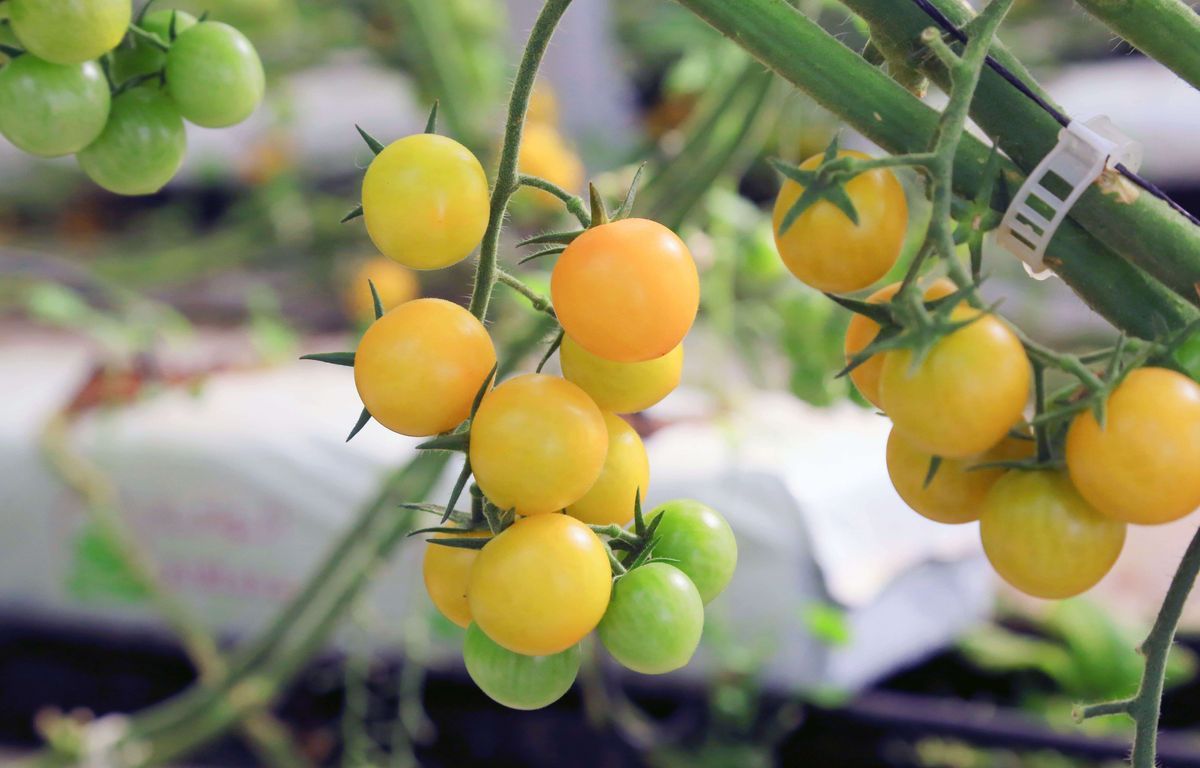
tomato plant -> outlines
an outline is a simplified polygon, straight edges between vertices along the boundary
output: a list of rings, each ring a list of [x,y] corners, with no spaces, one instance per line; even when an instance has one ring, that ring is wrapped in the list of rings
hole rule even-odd
[[[1082,593],[1093,586],[1110,571],[1124,545],[1126,524],[1102,516],[1079,495],[1066,473],[1054,470],[1021,471],[1011,470],[994,483],[988,494],[980,521],[980,532],[984,550],[995,571],[1014,587],[1033,596],[1048,599],[1062,599]]]
[[[476,624],[471,624],[467,630],[463,651],[464,662],[470,677],[482,691],[495,701],[509,708],[520,710],[534,710],[547,706],[562,697],[575,681],[581,662],[581,651],[577,644],[559,652],[538,656],[524,655],[511,651],[496,643]]]
[[[662,358],[679,345],[695,320],[699,303],[699,280],[696,266],[686,245],[670,229],[646,219],[622,219],[590,228],[574,239],[560,256],[554,268],[551,281],[552,301],[565,333],[586,350],[606,360],[630,363]]]
[[[875,354],[851,370],[849,376],[863,397],[876,406],[882,407],[879,392],[879,381],[882,371],[884,354]],[[864,315],[853,314],[846,331],[844,346],[847,363],[855,356],[875,340],[880,330],[880,325]],[[948,279],[942,278],[933,282],[924,292],[924,299],[929,302],[955,293],[956,286]],[[898,282],[884,287],[870,295],[866,301],[872,303],[883,303],[893,299],[902,284]]]
[[[144,195],[158,191],[174,176],[182,163],[186,147],[186,135],[183,121],[171,99],[163,92],[152,86],[146,85],[125,92],[113,99],[108,121],[98,138],[77,154],[79,165],[94,182],[112,192],[125,195]]]
[[[578,385],[603,409],[618,413],[631,413],[643,410],[659,402],[678,386],[681,377],[684,353],[682,345],[678,345],[664,356],[646,361],[629,363],[617,362],[600,357],[589,352],[569,337],[564,337],[560,350],[560,359],[564,378]]]
[[[444,268],[464,259],[479,244],[488,222],[489,208],[488,182],[479,161],[468,149],[452,139],[433,134],[419,134],[396,140],[375,157],[368,168],[362,185],[362,208],[368,233],[380,252],[407,267],[422,270]]]
[[[704,623],[704,605],[696,586],[681,570],[664,562],[652,562],[631,570],[616,580],[608,608],[597,628],[597,635],[608,652],[621,664],[631,670],[645,674],[661,674],[681,668],[689,662],[700,642]]]
[[[704,603],[708,603],[724,590],[733,575],[737,561],[737,542],[725,518],[709,507],[695,500],[677,500],[658,506],[647,516],[649,522],[662,515],[654,536],[652,550],[655,556],[669,560],[694,583]]]
[[[99,65],[92,61],[70,64],[58,64],[42,60],[30,53],[15,58],[0,70],[0,132],[20,149],[35,155],[53,157],[74,153],[91,144],[102,132],[108,119],[111,105],[109,86]]]
[[[132,13],[131,0],[9,0],[12,27],[21,44],[34,55],[47,61],[62,64],[77,64],[100,56],[118,46],[130,24]]]
[[[563,379],[542,374],[526,374],[502,383],[485,396],[472,422],[469,451],[471,465],[476,481],[488,498],[502,509],[515,508],[518,514],[533,515],[560,511],[581,499],[597,480],[604,466],[608,448],[608,434],[602,413],[580,388]]]
[[[467,593],[471,570],[478,555],[477,550],[434,544],[428,544],[425,549],[422,570],[426,590],[435,607],[450,621],[465,628],[470,624],[471,616]],[[481,531],[472,531],[457,536],[477,538],[487,535]]]
[[[467,418],[474,398],[495,364],[495,350],[490,337],[481,323],[464,308],[442,299],[424,298],[403,304],[389,311],[369,327],[359,343],[354,360],[355,385],[366,409],[376,421],[395,432],[413,436],[430,436],[453,428]]]
[[[167,56],[165,52],[145,38],[131,35],[128,40],[114,51],[112,63],[112,77],[116,83],[121,83],[134,77],[149,75],[163,69],[166,64]],[[196,24],[196,17],[184,11],[172,9],[161,9],[146,13],[139,25],[144,31],[154,35],[161,41],[168,44],[172,43],[172,24],[174,28],[174,34],[178,35]]]
[[[936,341],[922,360],[915,360],[912,350],[902,349],[887,353],[880,376],[880,399],[884,410],[904,436],[917,447],[936,455],[949,458],[963,458],[986,451],[1000,441],[1021,418],[1030,393],[1031,368],[1020,341],[1004,323],[992,315],[978,314],[971,322]],[[953,317],[964,320],[972,318],[973,310],[955,310]]]
[[[567,513],[588,524],[603,525],[613,524],[625,525],[633,518],[635,498],[644,498],[649,484],[649,463],[643,443],[636,431],[620,417],[610,413],[603,413],[608,439],[607,453],[600,475],[585,494],[566,508]]]
[[[546,514],[520,519],[488,543],[479,553],[468,584],[468,598],[472,619],[489,638],[511,652],[534,656],[559,653],[575,645],[598,624],[608,606],[611,587],[611,571],[604,544],[584,523],[563,514]]]
[[[254,111],[262,100],[265,84],[264,72],[258,55],[250,41],[238,30],[222,22],[206,21],[194,25],[179,33],[166,56],[166,77],[170,93],[184,118],[198,125],[213,128],[227,127],[242,122]]]
[[[1200,508],[1200,385],[1180,373],[1162,368],[1149,367],[1131,371],[1112,393],[1105,406],[1105,421],[1101,427],[1092,411],[1083,411],[1073,420],[1066,440],[1066,460],[1072,481],[1089,503],[1105,515],[1127,523],[1158,524],[1175,520]]]
[[[985,453],[965,459],[941,459],[931,480],[929,476],[933,455],[916,447],[894,428],[887,441],[886,458],[888,474],[898,494],[912,510],[932,521],[947,524],[961,524],[979,520],[989,488],[1007,471],[1001,468],[983,468],[979,465],[1025,458],[1033,455],[1034,445],[1031,439],[1006,438]]]
[[[773,221],[777,248],[784,263],[797,278],[819,290],[831,292],[856,291],[867,287],[884,276],[897,261],[904,242],[908,221],[908,209],[902,185],[890,169],[875,169],[857,175],[844,184],[844,191],[857,215],[857,224],[843,210],[827,200],[819,200],[806,209],[789,227],[783,227],[785,217],[805,191],[804,186],[790,179],[785,181],[775,203]],[[823,155],[814,155],[798,166],[803,171],[814,170],[822,163]],[[867,159],[862,153],[842,151],[837,156]]]

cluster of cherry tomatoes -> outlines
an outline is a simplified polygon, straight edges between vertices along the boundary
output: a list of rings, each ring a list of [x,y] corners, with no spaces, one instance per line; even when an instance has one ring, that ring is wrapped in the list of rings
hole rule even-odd
[[[237,29],[216,21],[200,20],[182,11],[162,9],[152,11],[133,22],[131,0],[7,0],[8,19],[0,31],[10,30],[10,60],[0,70],[0,132],[21,150],[44,158],[75,154],[82,169],[99,186],[122,195],[154,194],[174,176],[182,163],[186,149],[185,120],[214,129],[233,125],[247,118],[262,101],[265,74],[255,48]]]
[[[626,530],[649,483],[648,458],[640,437],[619,415],[653,406],[679,383],[682,361],[681,343],[698,312],[698,272],[686,245],[669,229],[649,220],[624,219],[598,223],[579,234],[561,254],[551,278],[553,309],[563,329],[561,377],[537,373],[516,376],[488,389],[497,354],[487,330],[477,317],[457,304],[432,297],[409,301],[386,312],[366,330],[354,355],[354,381],[367,412],[384,427],[408,436],[433,436],[457,430],[468,418],[467,459],[481,496],[513,522],[496,534],[485,525],[448,536],[489,538],[479,550],[429,543],[424,560],[425,585],[435,605],[450,620],[468,629],[463,654],[469,673],[484,692],[505,705],[526,710],[551,704],[571,686],[580,664],[580,643],[594,628],[609,653],[626,667],[645,673],[664,673],[686,665],[700,641],[705,603],[726,587],[736,563],[736,544],[728,524],[714,511],[692,500],[666,503]],[[365,172],[361,208],[370,237],[383,254],[411,269],[436,269],[459,262],[481,243],[491,214],[487,180],[479,162],[469,150],[448,137],[427,133],[401,138],[381,150]]]
[[[1047,461],[1033,461],[1036,446],[1026,416],[1033,372],[1021,340],[1001,319],[963,303],[952,310],[953,330],[937,339],[923,356],[904,348],[874,354],[849,372],[859,392],[894,422],[885,453],[889,475],[900,496],[914,511],[938,523],[959,524],[978,521],[984,551],[998,574],[1019,590],[1040,598],[1061,599],[1087,591],[1111,569],[1124,545],[1127,524],[1157,524],[1176,520],[1200,506],[1200,385],[1181,373],[1158,367],[1137,368],[1120,376],[1103,397],[1104,424],[1098,422],[1093,408],[1082,409],[1048,439],[1055,443]],[[903,188],[891,170],[876,167],[851,178],[843,187],[857,214],[857,224],[835,203],[820,199],[783,228],[782,222],[805,189],[799,182],[787,179],[777,199],[774,218],[778,251],[787,267],[804,282],[828,293],[866,290],[894,267],[904,241],[908,215]],[[882,329],[875,321],[856,313],[844,340],[848,363],[868,347]],[[957,286],[943,277],[922,287],[925,302],[954,295]],[[867,301],[889,303],[901,288],[898,283],[878,289]],[[818,155],[799,166],[804,170],[816,169],[823,159]]]

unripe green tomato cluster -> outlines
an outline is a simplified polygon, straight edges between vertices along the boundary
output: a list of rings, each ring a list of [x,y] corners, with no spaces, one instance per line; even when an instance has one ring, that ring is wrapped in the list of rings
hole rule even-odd
[[[736,563],[736,544],[729,526],[717,513],[695,502],[671,502],[647,516],[658,525],[650,542],[629,531],[621,534],[628,549],[618,556],[592,527],[629,525],[649,483],[649,462],[640,437],[619,415],[653,406],[678,385],[682,363],[681,343],[698,311],[698,273],[689,251],[673,232],[650,220],[624,219],[591,226],[564,250],[551,278],[555,312],[565,331],[562,349],[563,377],[529,372],[491,386],[497,356],[485,326],[466,309],[439,299],[414,299],[383,314],[365,332],[354,355],[354,381],[368,415],[392,431],[419,438],[451,433],[467,422],[467,465],[485,502],[514,520],[479,549],[430,543],[422,566],[427,593],[444,616],[468,630],[463,652],[467,669],[480,688],[497,702],[522,710],[551,704],[569,688],[579,667],[580,643],[593,629],[620,664],[645,673],[664,673],[687,664],[701,639],[704,604],[726,587]],[[370,237],[382,254],[412,270],[441,269],[461,261],[480,245],[491,216],[487,178],[471,151],[447,137],[427,133],[402,138],[379,150],[362,180],[362,214]],[[485,528],[438,534],[448,538],[490,536]]]
[[[899,495],[917,513],[940,524],[978,523],[983,549],[997,573],[1020,591],[1045,599],[1065,599],[1090,589],[1109,572],[1123,547],[1127,524],[1158,524],[1178,519],[1200,507],[1200,384],[1175,371],[1147,366],[1125,374],[1108,397],[1102,426],[1090,408],[1073,417],[1064,443],[1066,470],[1049,466],[1009,468],[995,464],[1030,459],[1036,451],[1032,433],[1024,422],[1033,372],[1019,337],[1000,319],[964,305],[952,308],[950,319],[964,324],[934,342],[919,359],[906,347],[875,354],[853,368],[850,377],[863,396],[894,422],[886,453],[887,470]],[[903,191],[891,171],[879,167],[854,177],[843,186],[858,215],[858,222],[824,198],[787,222],[804,188],[790,178],[783,185],[775,206],[776,245],[784,263],[801,280],[823,291],[855,291],[868,288],[892,267],[904,241],[907,212]],[[852,362],[880,333],[880,325],[863,315],[855,315],[846,331],[846,363]],[[940,278],[921,289],[927,303],[954,294],[956,284]],[[894,282],[868,296],[868,303],[891,302],[902,286]],[[822,157],[814,156],[799,167],[809,172],[819,167]]]
[[[236,29],[220,22],[202,21],[180,10],[156,9],[137,21],[131,18],[131,0],[9,0],[11,29],[22,53],[0,67],[0,132],[21,150],[44,158],[76,154],[83,171],[98,185],[120,195],[154,194],[179,171],[186,149],[185,120],[207,127],[226,127],[245,120],[261,102],[265,85],[262,65],[251,43]],[[96,58],[110,54],[111,86]]]

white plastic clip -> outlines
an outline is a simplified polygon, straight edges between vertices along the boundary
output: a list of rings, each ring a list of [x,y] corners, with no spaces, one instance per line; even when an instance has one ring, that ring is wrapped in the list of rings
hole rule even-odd
[[[1075,120],[1059,132],[1059,142],[1033,170],[1012,200],[997,231],[997,242],[1023,261],[1027,272],[1036,279],[1045,279],[1053,274],[1045,267],[1044,255],[1049,242],[1069,211],[1090,184],[1096,180],[1106,168],[1121,164],[1134,171],[1140,167],[1143,147],[1115,127],[1107,116],[1099,115],[1084,121]]]

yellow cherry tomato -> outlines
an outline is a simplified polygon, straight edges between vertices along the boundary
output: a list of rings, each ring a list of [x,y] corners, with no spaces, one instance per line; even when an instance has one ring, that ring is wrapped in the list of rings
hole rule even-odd
[[[786,231],[780,231],[783,219],[802,194],[805,187],[791,179],[785,180],[776,201],[773,214],[773,225],[777,248],[784,263],[797,278],[819,290],[836,293],[862,290],[884,276],[896,262],[903,246],[908,220],[908,211],[903,187],[890,169],[875,169],[855,176],[843,186],[857,213],[858,223],[853,223],[842,210],[826,200],[816,202],[797,218]],[[814,155],[799,166],[805,170],[814,170],[820,166],[823,155]],[[843,150],[837,156],[869,159],[865,154]]]
[[[467,594],[470,574],[480,550],[451,547],[439,544],[427,544],[423,561],[423,577],[427,592],[436,608],[449,620],[465,629],[470,624],[471,616]],[[477,531],[457,535],[473,538],[487,537],[489,533]],[[453,537],[453,534],[438,534],[438,538]]]
[[[877,407],[882,407],[879,397],[879,378],[882,370],[884,354],[876,354],[852,370],[849,375],[858,390],[866,399]],[[844,345],[845,356],[848,364],[852,357],[869,345],[879,333],[880,327],[878,323],[862,315],[854,313],[847,328]],[[930,285],[924,292],[925,301],[931,301],[955,293],[956,287],[953,282],[945,278],[940,278]],[[879,289],[866,300],[871,303],[885,303],[893,298],[901,286],[900,281]]]
[[[578,156],[573,152],[557,129],[551,124],[532,122],[525,125],[519,150],[518,165],[520,172],[545,179],[569,192],[577,193],[583,185],[584,168]],[[562,204],[557,197],[543,190],[522,187],[518,193],[543,208],[560,208]]]
[[[370,288],[371,282],[376,287],[385,312],[420,296],[420,283],[412,271],[382,256],[378,256],[361,262],[354,271],[343,294],[344,304],[348,313],[354,320],[366,324],[374,319],[374,303]]]
[[[942,459],[930,484],[925,482],[933,455],[918,448],[894,428],[888,438],[886,453],[887,469],[893,485],[900,496],[911,509],[932,521],[947,524],[961,524],[979,520],[989,488],[1007,471],[1001,468],[981,469],[976,465],[1020,459],[1030,456],[1036,448],[1034,442],[1010,437],[1003,440],[990,450],[978,456],[966,459]]]
[[[1047,599],[1065,599],[1090,589],[1108,573],[1120,554],[1126,536],[1126,524],[1102,516],[1083,499],[1064,472],[1049,470],[1027,471],[1011,470],[994,484],[987,497],[980,521],[981,540],[986,554],[996,572],[1015,588],[1032,596]]]
[[[560,360],[564,377],[579,386],[603,409],[619,413],[631,413],[643,410],[659,402],[677,387],[681,377],[683,362],[683,348],[680,344],[662,357],[641,362],[625,363],[612,361],[590,353],[569,337],[564,336],[560,349]]]
[[[615,221],[588,229],[573,241],[560,256],[554,268],[551,281],[552,301],[565,333],[586,350],[602,358],[620,362],[638,362],[660,358],[679,345],[695,320],[699,304],[699,278],[695,263],[685,244],[669,229],[653,221],[635,218]]]
[[[886,353],[880,379],[880,398],[883,409],[908,440],[924,451],[947,458],[965,458],[987,450],[999,442],[1021,417],[1029,395],[1031,368],[1020,341],[1002,321],[991,315],[983,315],[971,323],[938,340],[914,369],[912,350],[902,349]],[[963,308],[954,311],[952,317],[957,320],[967,319],[975,310]]]
[[[513,652],[533,656],[542,656],[563,651],[577,643],[596,627],[608,606],[611,588],[611,571],[603,543],[584,523],[563,514],[549,514],[520,519],[481,549],[469,579],[468,598],[473,620],[493,642]]]
[[[567,513],[588,524],[603,525],[611,524],[624,525],[633,518],[635,497],[645,498],[649,480],[649,462],[642,440],[635,430],[621,418],[611,413],[603,413],[608,436],[608,450],[601,474],[584,496],[567,508]]]
[[[485,396],[471,424],[469,454],[475,480],[488,499],[503,509],[515,508],[520,515],[533,515],[560,511],[582,498],[601,474],[608,448],[608,438],[603,416],[593,401],[577,386],[561,378],[540,374],[526,374],[504,382]]]
[[[1105,424],[1101,428],[1090,410],[1080,413],[1073,421],[1066,440],[1066,457],[1069,474],[1083,497],[1102,513],[1114,519],[1137,524],[1158,524],[1176,520],[1200,507],[1200,385],[1183,375],[1164,368],[1147,367],[1130,372],[1111,394],[1107,403]]]
[[[437,134],[417,134],[400,139],[387,146],[370,164],[363,180],[362,199],[364,218],[369,235],[382,254],[412,269],[429,270],[447,267],[465,258],[480,243],[489,219],[489,198],[488,183],[480,162],[468,149],[452,139]]]
[[[389,429],[409,436],[430,436],[452,429],[468,417],[472,402],[496,361],[494,346],[484,326],[463,307],[441,299],[425,298],[403,304],[388,312],[368,328],[356,350],[354,370],[355,383],[364,406],[374,419]]]

